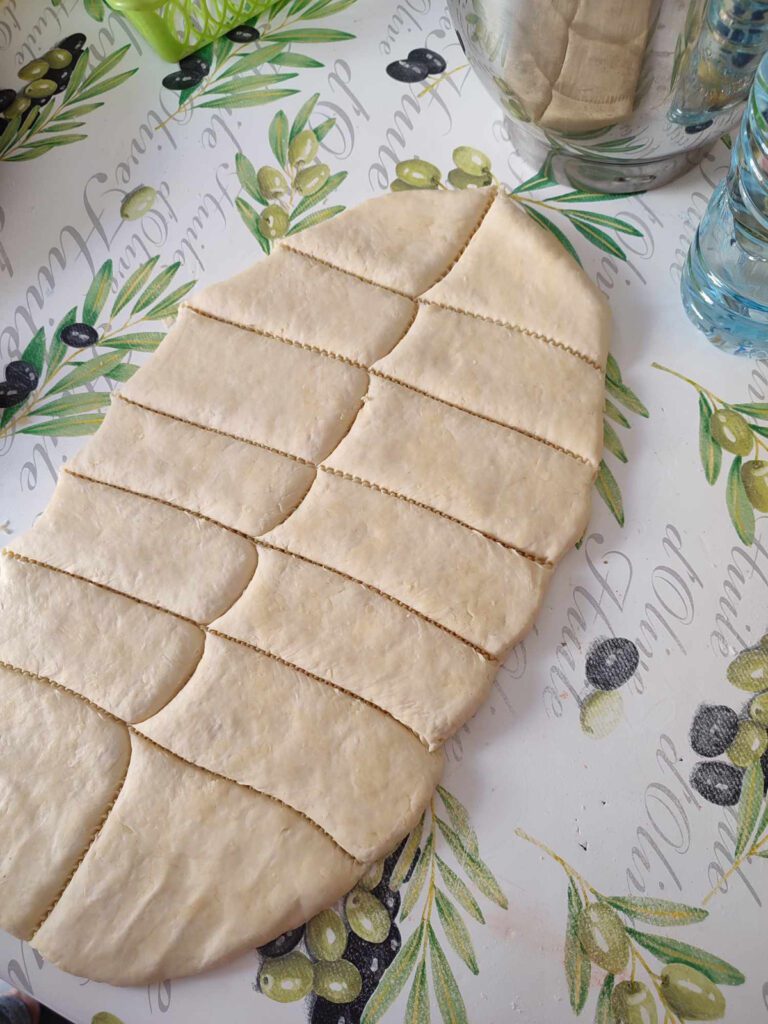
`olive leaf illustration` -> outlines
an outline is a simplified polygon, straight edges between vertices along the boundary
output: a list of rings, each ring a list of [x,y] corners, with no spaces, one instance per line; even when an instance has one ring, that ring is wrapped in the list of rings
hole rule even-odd
[[[462,915],[462,911],[479,923],[484,923],[484,916],[468,885],[437,852],[440,838],[444,839],[458,867],[481,894],[500,907],[507,909],[508,901],[492,872],[480,857],[477,838],[465,808],[457,798],[441,786],[436,790],[449,821],[438,816],[434,799],[429,810],[430,822],[426,840],[419,851],[425,824],[424,819],[405,841],[391,875],[389,887],[401,887],[410,876],[401,905],[400,920],[405,920],[423,897],[422,910],[417,928],[404,944],[367,1003],[362,1016],[362,1024],[376,1024],[413,976],[406,1011],[406,1021],[429,1021],[428,969],[431,976],[439,1011],[445,1024],[466,1024],[468,1017],[456,978],[433,925],[433,911],[437,916],[445,939],[453,952],[474,975],[480,972],[470,932]]]
[[[302,106],[291,124],[283,110],[276,113],[269,126],[269,141],[277,166],[265,165],[257,169],[244,154],[238,153],[236,159],[237,176],[244,191],[256,206],[241,196],[236,199],[236,206],[245,224],[267,255],[276,239],[296,233],[330,218],[343,211],[346,207],[338,205],[317,209],[346,179],[347,171],[331,174],[329,166],[317,159],[319,145],[335,123],[335,118],[326,119],[312,129],[308,124],[320,94],[315,93]]]
[[[635,922],[642,922],[664,928],[695,924],[707,918],[707,910],[671,901],[649,897],[611,896],[601,893],[549,846],[517,827],[515,834],[540,849],[563,869],[568,879],[565,940],[563,961],[571,1008],[577,1016],[582,1013],[589,998],[592,970],[596,968],[605,973],[595,1007],[594,1024],[617,1024],[628,1021],[657,1021],[663,1018],[664,1024],[682,1024],[687,1020],[719,1020],[725,1015],[726,1003],[720,986],[742,985],[745,981],[744,974],[728,962],[703,949],[673,938],[636,929]],[[649,953],[664,966],[656,970],[644,954]]]
[[[755,512],[768,512],[768,423],[768,403],[729,403],[707,388],[679,372],[654,362],[653,367],[680,379],[694,388],[698,395],[700,461],[707,482],[714,486],[721,474],[724,453],[733,456],[726,478],[725,497],[729,515],[739,537],[744,544],[752,545],[755,535]]]
[[[480,971],[465,915],[483,925],[485,917],[460,870],[479,893],[505,909],[508,903],[497,881],[480,856],[478,840],[463,804],[443,787],[436,792],[446,818],[438,816],[434,798],[427,814],[392,854],[383,861],[371,866],[353,891],[336,907],[321,912],[304,926],[285,933],[258,950],[262,959],[256,986],[266,996],[281,1003],[309,997],[309,1024],[326,1024],[330,1020],[344,1020],[346,1024],[376,1024],[397,998],[409,985],[405,1014],[405,1024],[423,1024],[431,1019],[430,980],[443,1024],[468,1024],[468,1014],[449,954],[461,960],[474,975]],[[399,928],[420,903],[421,910],[413,931],[403,942]],[[437,852],[443,838],[447,844],[457,871]]]
[[[120,48],[89,69],[90,55],[85,45],[85,36],[79,33],[68,37],[38,59],[30,62],[20,69],[19,75],[26,83],[14,99],[10,98],[10,91],[0,110],[0,162],[15,162],[38,158],[56,148],[82,141],[88,136],[80,130],[86,125],[86,117],[105,104],[96,98],[116,88],[137,72],[137,67],[112,75],[130,48],[129,44]]]
[[[103,21],[105,15],[109,9],[106,4],[106,0],[83,0],[83,7],[86,13],[94,20],[99,22]],[[61,0],[52,0],[53,6],[61,6]]]
[[[573,243],[564,232],[551,218],[552,213],[559,215],[584,238],[598,248],[626,261],[626,254],[617,240],[607,233],[641,236],[641,232],[628,222],[601,212],[581,209],[580,205],[616,199],[615,195],[577,189],[550,195],[544,200],[533,198],[530,193],[559,188],[545,164],[539,171],[507,193],[540,226],[551,233],[576,261],[580,261]],[[396,176],[389,187],[394,191],[447,188],[461,189],[500,184],[492,169],[490,157],[478,149],[465,145],[455,148],[452,155],[454,163],[444,182],[442,173],[436,165],[419,158],[409,159],[396,164]],[[629,460],[614,423],[627,430],[631,427],[630,421],[619,406],[636,415],[648,419],[648,409],[623,379],[618,363],[613,356],[609,356],[606,372],[606,392],[604,427],[604,444],[606,451],[623,463]],[[602,458],[594,486],[620,526],[625,524],[625,514],[621,489],[607,461]]]
[[[586,204],[615,200],[617,195],[577,189],[549,195],[546,199],[534,198],[530,193],[560,188],[545,164],[540,170],[513,189],[506,189],[508,195],[517,202],[534,221],[552,234],[579,263],[579,258],[571,240],[551,218],[552,213],[559,216],[577,232],[598,248],[621,260],[626,260],[627,256],[620,243],[607,232],[642,237],[642,232],[627,221],[604,213],[580,208]],[[460,189],[485,186],[499,182],[492,170],[490,158],[480,150],[469,146],[460,146],[453,150],[454,165],[446,176],[448,186]],[[440,168],[425,160],[413,158],[399,162],[396,167],[396,177],[390,186],[393,191],[421,188],[445,188]]]
[[[156,322],[175,317],[180,300],[196,283],[191,280],[170,290],[181,263],[175,263],[154,274],[159,257],[155,256],[143,263],[117,288],[112,262],[108,260],[98,269],[83,299],[79,312],[76,306],[67,311],[54,330],[49,344],[43,327],[38,331],[16,359],[5,368],[5,382],[0,384],[0,439],[12,433],[58,436],[78,436],[93,433],[103,420],[105,408],[111,402],[112,384],[127,381],[139,367],[129,361],[132,352],[152,352],[164,337],[166,331]],[[102,314],[115,287],[116,292],[107,318],[102,323]],[[107,390],[96,388],[100,380]]]
[[[308,55],[294,50],[292,46],[340,42],[353,39],[354,34],[336,29],[307,26],[303,23],[331,16],[351,6],[357,0],[276,0],[260,12],[181,60],[179,70],[164,76],[163,85],[179,94],[179,113],[201,108],[220,108],[251,107],[276,101],[296,93],[298,89],[283,85],[296,78],[302,70],[321,68],[323,63]]]
[[[630,429],[631,424],[626,415],[619,406],[623,406],[625,411],[648,419],[649,411],[632,389],[624,381],[618,364],[614,356],[609,353],[605,378],[606,396],[604,410],[604,446],[606,451],[623,463],[629,460],[613,423],[625,429]],[[605,458],[602,458],[595,483],[596,489],[619,524],[624,526],[625,516],[621,491],[618,483]]]

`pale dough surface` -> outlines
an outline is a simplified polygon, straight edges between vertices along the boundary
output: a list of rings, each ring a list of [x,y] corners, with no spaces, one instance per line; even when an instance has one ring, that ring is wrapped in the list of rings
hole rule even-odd
[[[228,953],[233,954],[253,947],[268,934],[276,935],[300,924],[352,887],[364,870],[311,823],[279,803],[185,763],[134,734],[128,776],[110,816],[51,915],[36,935],[35,944],[45,958],[78,975],[125,984],[141,984],[148,978],[174,977],[197,972]]]
[[[437,306],[422,306],[408,335],[390,354],[376,363],[376,370],[469,411],[530,433],[585,458],[595,467],[602,458],[603,426],[600,404],[603,398],[603,380],[591,367],[556,346],[545,346],[535,337],[482,320],[472,321],[472,344],[467,344],[465,319]]]
[[[278,798],[311,817],[359,861],[373,861],[389,853],[392,830],[402,834],[414,827],[442,771],[442,752],[430,754],[414,734],[378,709],[321,684],[307,675],[240,644],[214,636],[209,638],[198,670],[176,700],[139,729],[144,735],[191,761]]]
[[[0,557],[0,661],[58,682],[128,722],[138,722],[155,713],[169,701],[191,676],[203,652],[204,635],[200,628],[177,617],[67,575],[9,557]]]
[[[374,378],[353,432],[346,437],[324,464],[427,504],[508,544],[546,560],[555,558],[579,539],[586,525],[593,471],[589,465],[516,431],[482,420],[393,383]],[[566,508],[557,499],[564,489],[576,499]]]
[[[32,529],[13,544],[14,552],[107,586],[200,623],[209,622],[233,604],[253,575],[257,559],[254,545],[239,536],[169,506],[81,479],[64,471],[48,507]]]
[[[363,369],[205,317],[188,310],[184,310],[149,364],[123,387],[122,392],[129,399],[158,410],[312,461],[326,456],[351,426],[367,386],[367,374]]]
[[[12,765],[12,775],[5,770],[0,777],[0,813],[3,824],[3,849],[0,894],[4,927],[26,940],[30,938],[77,862],[127,771],[129,755],[128,733],[123,726],[98,713],[84,702],[18,673],[0,666],[0,705],[3,714],[0,735],[0,755],[3,765]]]
[[[586,524],[599,447],[609,323],[602,298],[569,256],[500,194],[480,190],[389,194],[292,238],[269,259],[192,299],[150,362],[125,385],[96,436],[64,470],[48,508],[0,559],[0,794],[7,826],[0,837],[0,923],[64,969],[98,980],[131,985],[191,973],[293,928],[346,893],[372,862],[394,848],[422,814],[441,772],[443,743],[479,708],[503,655],[530,627],[556,565]]]
[[[202,514],[216,522],[252,536],[265,532],[286,518],[305,496],[315,477],[314,468],[252,444],[198,428],[167,416],[158,415],[123,400],[113,402],[100,429],[89,444],[79,452],[69,464],[69,468],[97,480],[127,487],[131,490],[164,500]],[[131,447],[124,446],[126,436],[132,437]]]
[[[499,654],[527,632],[552,570],[473,531],[398,498],[348,480],[321,472],[303,503],[291,517],[265,537],[269,542],[313,559],[377,587],[493,655]]]
[[[418,734],[430,749],[436,749],[481,705],[493,680],[497,665],[450,635],[397,604],[339,574],[275,550],[260,547],[258,570],[240,600],[213,625],[224,633],[265,649],[378,705]],[[354,623],[354,644],[347,636],[350,623]]]
[[[609,313],[603,298],[594,286],[580,287],[584,280],[583,272],[558,241],[540,228],[511,201],[495,202],[484,220],[482,228],[469,243],[462,257],[444,278],[425,293],[426,300],[457,308],[538,334],[548,343],[570,348],[601,368],[606,365]]]
[[[259,330],[272,332],[291,340],[311,345],[369,365],[389,351],[406,330],[412,316],[412,303],[406,298],[348,275],[340,275],[332,269],[287,248],[279,247],[269,260],[264,262],[258,288],[254,290],[251,270],[204,290],[194,297],[194,307]],[[313,310],[309,318],[306,310]]]

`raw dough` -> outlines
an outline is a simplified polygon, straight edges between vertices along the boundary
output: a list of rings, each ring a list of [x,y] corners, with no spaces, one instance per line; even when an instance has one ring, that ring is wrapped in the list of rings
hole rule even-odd
[[[483,190],[387,195],[293,238],[266,262],[193,298],[151,361],[126,384],[98,433],[64,471],[48,510],[0,558],[0,794],[6,827],[0,840],[0,922],[62,968],[98,980],[128,985],[196,971],[298,925],[348,891],[370,863],[392,849],[423,813],[442,768],[441,744],[479,708],[502,656],[529,628],[556,564],[586,525],[592,481],[599,462],[608,319],[602,299],[570,257],[501,195]]]

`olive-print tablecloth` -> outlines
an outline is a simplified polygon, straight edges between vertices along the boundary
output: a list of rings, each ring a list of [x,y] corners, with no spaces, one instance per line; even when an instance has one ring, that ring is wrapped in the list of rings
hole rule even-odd
[[[191,287],[231,275],[270,250],[272,242],[392,187],[462,188],[497,180],[581,262],[611,302],[616,331],[606,380],[605,449],[589,531],[560,568],[532,634],[509,656],[481,713],[448,744],[446,778],[419,830],[345,902],[306,929],[200,977],[123,991],[63,975],[22,942],[0,934],[0,974],[80,1023],[213,1022],[420,1022],[560,1024],[571,1020],[673,1022],[703,1014],[741,1024],[768,1020],[765,903],[768,894],[768,824],[764,802],[766,653],[758,644],[768,625],[768,496],[760,465],[768,449],[768,366],[726,358],[708,347],[684,319],[677,293],[691,232],[729,158],[724,144],[678,183],[646,196],[611,198],[564,188],[520,161],[507,141],[500,113],[469,71],[445,10],[433,0],[279,0],[250,24],[176,68],[164,64],[102,0],[5,0],[0,11],[0,198],[0,532],[9,538],[28,527],[47,503],[59,468],[98,425],[112,394],[159,343],[179,303]]]

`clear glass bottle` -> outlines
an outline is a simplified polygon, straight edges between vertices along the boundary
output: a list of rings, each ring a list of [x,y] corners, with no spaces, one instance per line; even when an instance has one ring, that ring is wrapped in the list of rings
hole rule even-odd
[[[726,178],[715,190],[690,248],[681,283],[683,304],[690,319],[714,345],[728,352],[756,357],[768,354],[768,58],[767,54],[760,63],[739,131],[733,142],[730,167]]]

